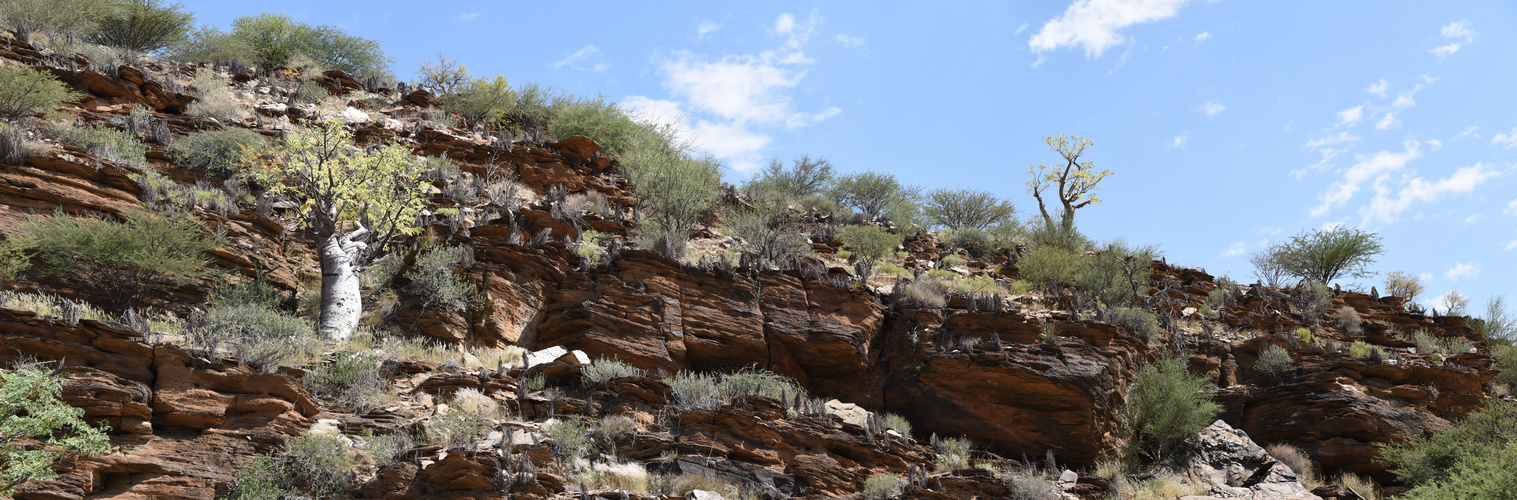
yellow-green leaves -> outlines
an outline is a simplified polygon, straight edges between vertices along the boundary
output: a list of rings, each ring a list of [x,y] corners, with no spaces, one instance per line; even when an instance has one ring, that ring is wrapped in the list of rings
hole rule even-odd
[[[396,230],[406,234],[416,231],[412,224],[424,206],[426,198],[419,185],[420,167],[406,147],[393,143],[366,150],[354,148],[352,134],[338,121],[328,121],[314,127],[291,132],[271,156],[256,163],[255,176],[269,186],[272,194],[293,198],[301,203],[301,212],[308,224],[334,232],[341,232],[347,223],[363,223],[368,229],[381,233]]]
[[[1028,165],[1030,177],[1027,183],[1030,192],[1037,200],[1045,222],[1050,227],[1053,223],[1042,196],[1044,191],[1050,188],[1055,188],[1061,207],[1061,223],[1059,227],[1066,232],[1072,230],[1074,210],[1090,205],[1097,204],[1101,201],[1093,194],[1099,183],[1113,173],[1109,170],[1096,170],[1092,161],[1079,162],[1079,157],[1093,144],[1087,139],[1060,134],[1054,137],[1045,137],[1044,141],[1049,145],[1050,150],[1060,155],[1066,164]]]

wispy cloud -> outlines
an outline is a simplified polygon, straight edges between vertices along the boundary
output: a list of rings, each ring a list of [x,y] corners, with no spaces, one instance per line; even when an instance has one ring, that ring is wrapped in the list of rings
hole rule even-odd
[[[1342,143],[1351,143],[1356,142],[1361,138],[1346,131],[1342,131],[1337,134],[1324,137],[1317,139],[1309,140],[1305,145],[1306,149],[1313,150],[1325,146],[1335,145]]]
[[[1187,131],[1175,137],[1170,142],[1167,147],[1170,149],[1183,148],[1188,141],[1189,132]]]
[[[1362,120],[1364,108],[1362,105],[1346,109],[1338,113],[1340,126],[1346,126],[1350,127],[1354,126]]]
[[[1509,202],[1504,210],[1505,214],[1517,216],[1517,199],[1515,199]]]
[[[1220,257],[1230,257],[1240,255],[1246,252],[1246,244],[1242,242],[1237,242],[1227,248],[1221,253]]]
[[[1473,263],[1456,262],[1456,264],[1444,272],[1444,278],[1450,281],[1457,281],[1462,278],[1477,278],[1481,271],[1480,263]]]
[[[1126,43],[1127,39],[1117,31],[1135,24],[1150,23],[1173,17],[1188,0],[1075,0],[1060,16],[1045,23],[1040,30],[1029,39],[1029,48],[1037,54],[1069,46],[1076,46],[1084,49],[1088,57],[1100,57],[1108,48]]]
[[[1019,35],[1027,29],[1031,24],[1024,22],[1014,31],[1013,36]]]
[[[1476,126],[1470,126],[1454,136],[1451,140],[1457,141],[1466,138],[1480,138],[1480,135],[1476,133],[1480,127]]]
[[[612,65],[595,45],[587,45],[561,60],[550,65],[554,69],[568,68],[581,71],[603,72]]]
[[[1381,97],[1386,97],[1389,85],[1387,81],[1381,78],[1379,81],[1368,86],[1365,90],[1366,92],[1377,95]]]
[[[1196,108],[1211,118],[1222,112],[1227,108],[1223,103],[1208,102],[1201,105]]]
[[[1440,29],[1442,36],[1446,39],[1456,39],[1463,40],[1463,43],[1468,43],[1473,41],[1477,33],[1467,27],[1468,21],[1457,21],[1444,26]],[[1461,48],[1461,42],[1455,42],[1432,48],[1429,52],[1441,58],[1445,58],[1458,52]]]
[[[1398,115],[1401,111],[1415,106],[1416,102],[1412,97],[1423,88],[1423,84],[1418,84],[1408,91],[1400,93],[1390,107],[1381,117],[1377,122],[1375,126],[1376,130],[1383,130],[1397,126],[1399,126]]]
[[[1517,240],[1513,240],[1505,244],[1504,249],[1509,251],[1512,250],[1517,250]]]
[[[839,34],[834,37],[835,40],[848,47],[855,48],[861,47],[866,44],[866,40],[863,38],[858,36],[847,34]]]
[[[475,12],[473,13],[463,14],[454,17],[454,20],[463,22],[467,23],[475,21],[482,13],[480,12]]]
[[[1407,163],[1421,157],[1421,144],[1416,141],[1406,141],[1402,153],[1383,150],[1372,155],[1355,155],[1356,163],[1344,171],[1340,180],[1331,185],[1327,191],[1320,197],[1321,203],[1310,212],[1312,216],[1326,215],[1332,208],[1344,205],[1360,190],[1361,185],[1388,173],[1403,169]]]
[[[1204,32],[1197,34],[1194,38],[1196,43],[1204,42],[1212,36],[1209,32]]]
[[[723,28],[726,24],[708,20],[701,20],[698,25],[697,30],[697,39],[703,39],[707,36]]]
[[[1483,183],[1502,175],[1502,172],[1488,167],[1482,163],[1460,168],[1448,177],[1430,182],[1423,177],[1398,178],[1386,175],[1375,180],[1376,195],[1367,206],[1361,209],[1361,214],[1367,222],[1379,221],[1387,223],[1396,222],[1402,213],[1416,203],[1431,203],[1450,195],[1470,193]]]
[[[1514,128],[1510,133],[1497,133],[1492,139],[1491,144],[1501,146],[1506,149],[1517,147],[1517,128]]]

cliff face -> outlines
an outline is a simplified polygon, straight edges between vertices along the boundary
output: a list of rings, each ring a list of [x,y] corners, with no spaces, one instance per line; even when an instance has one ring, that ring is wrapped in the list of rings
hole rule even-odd
[[[420,335],[459,345],[578,349],[590,359],[617,358],[653,375],[621,378],[600,389],[533,391],[525,387],[529,375],[543,374],[551,387],[575,386],[582,367],[570,357],[533,367],[464,370],[408,361],[395,377],[401,403],[355,415],[330,411],[303,388],[296,369],[267,374],[229,360],[205,359],[117,323],[88,320],[75,323],[0,306],[0,363],[28,357],[63,363],[70,376],[65,399],[112,427],[113,452],[66,465],[60,480],[25,486],[16,498],[212,498],[225,493],[243,462],[324,420],[337,421],[347,434],[410,432],[437,412],[435,403],[463,388],[477,389],[528,417],[631,415],[642,429],[614,445],[615,454],[659,470],[720,476],[780,496],[826,497],[857,494],[871,473],[909,475],[906,491],[921,498],[1005,498],[1008,484],[981,470],[927,472],[938,452],[926,443],[932,436],[967,436],[986,451],[1013,458],[1053,456],[1062,467],[1089,470],[1117,444],[1118,411],[1137,369],[1179,341],[1190,347],[1192,371],[1213,375],[1226,410],[1221,418],[1260,443],[1298,444],[1326,468],[1392,479],[1373,459],[1378,445],[1440,429],[1479,406],[1493,372],[1487,350],[1459,320],[1410,314],[1396,299],[1336,293],[1332,305],[1354,307],[1366,322],[1362,333],[1323,330],[1323,344],[1300,343],[1287,332],[1305,322],[1273,291],[1253,286],[1213,319],[1194,313],[1216,285],[1211,275],[1156,263],[1156,282],[1171,283],[1172,317],[1164,334],[1152,339],[1060,309],[1067,302],[1024,297],[985,307],[957,299],[936,310],[892,307],[888,293],[831,279],[849,271],[806,262],[789,269],[684,264],[618,243],[605,259],[592,262],[564,247],[582,228],[626,236],[634,224],[621,214],[605,217],[585,213],[573,224],[549,198],[480,223],[436,223],[435,233],[468,248],[473,260],[461,269],[482,297],[479,306],[463,314],[421,309],[424,298],[400,293],[393,316]],[[505,422],[472,447],[415,449],[416,459],[366,471],[351,495],[364,498],[549,497],[575,491],[547,468],[553,457],[535,422]],[[569,194],[599,192],[615,206],[633,205],[630,182],[604,171],[611,165],[585,137],[540,143],[474,136],[403,119],[419,114],[423,93],[352,125],[364,141],[396,140],[427,156],[445,153],[464,171],[484,176],[492,166],[509,165],[539,198],[558,188]],[[119,214],[139,203],[140,189],[126,174],[143,172],[55,142],[47,151],[0,170],[0,229],[11,230],[25,213]],[[670,414],[665,376],[684,371],[734,371],[753,365],[794,379],[815,395],[903,416],[914,425],[914,436],[893,436],[863,419],[794,402],[748,397],[716,410]],[[293,220],[274,214],[197,212],[197,218],[224,231],[229,244],[211,253],[219,267],[247,276],[262,272],[278,287],[293,291],[314,261]],[[145,69],[123,66],[119,76],[48,68],[86,96],[75,110],[85,122],[100,122],[139,106],[179,134],[219,125],[179,114],[193,98],[166,90],[151,74],[187,70],[151,64]],[[1435,363],[1390,329],[1471,339],[1476,349]],[[1286,346],[1298,363],[1281,377],[1258,373],[1253,364],[1266,345]],[[296,113],[261,100],[249,104],[266,118],[241,125],[271,136]],[[167,310],[189,311],[207,295],[206,287],[185,287],[158,298]],[[196,175],[173,165],[161,145],[150,145],[148,168],[189,183]],[[1354,358],[1340,346],[1358,339],[1399,353],[1391,361]],[[0,40],[0,59],[41,65],[39,52],[14,40]],[[1084,475],[1066,492],[1104,499],[1103,480]],[[23,287],[88,300],[94,294],[38,282]],[[933,260],[942,249],[919,240],[906,246],[916,260]],[[339,93],[358,85],[342,73],[327,73],[320,82]]]

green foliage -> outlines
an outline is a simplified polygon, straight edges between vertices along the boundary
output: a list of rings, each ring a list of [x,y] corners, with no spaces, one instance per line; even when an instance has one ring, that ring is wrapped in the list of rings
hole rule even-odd
[[[886,413],[881,417],[883,428],[894,430],[898,433],[908,438],[912,437],[912,426],[910,422],[902,416],[890,413]]]
[[[671,405],[680,412],[714,410],[730,402],[734,397],[755,396],[772,398],[787,402],[806,395],[806,391],[791,379],[761,369],[745,368],[730,374],[709,374],[681,372],[666,380],[671,390]]]
[[[1392,271],[1386,275],[1384,280],[1385,292],[1387,295],[1399,297],[1409,301],[1414,301],[1425,289],[1420,277],[1416,275],[1399,271]]]
[[[204,26],[196,30],[190,30],[179,43],[175,44],[169,48],[170,58],[178,61],[216,65],[234,62],[251,63],[253,49],[247,43],[212,26]]]
[[[247,47],[247,62],[268,71],[289,64],[298,54],[308,57],[324,68],[345,71],[359,78],[387,76],[390,59],[385,55],[380,42],[350,35],[338,28],[330,26],[311,26],[281,14],[263,13],[257,16],[240,17],[234,20],[232,32],[228,35]]]
[[[1042,245],[1033,248],[1024,253],[1016,265],[1022,279],[1050,289],[1058,290],[1076,283],[1090,262],[1082,256],[1052,245]]]
[[[324,497],[337,494],[347,489],[354,479],[352,469],[359,464],[359,456],[344,438],[334,433],[313,433],[287,440],[281,460],[291,474],[295,486],[318,497]]]
[[[635,150],[648,149],[644,154],[659,154],[684,153],[684,149],[674,144],[672,131],[661,130],[654,126],[640,123],[627,116],[617,104],[607,100],[604,95],[593,98],[581,98],[573,96],[554,96],[548,113],[550,116],[546,131],[556,138],[566,138],[573,135],[585,136],[593,139],[603,146],[603,154],[621,159],[625,167],[635,171],[639,170],[639,165],[625,165],[628,161],[627,155]],[[519,99],[517,108],[521,109],[521,103]]]
[[[67,377],[59,372],[35,367],[24,367],[12,370],[0,370],[0,496],[9,495],[16,486],[28,482],[49,480],[57,476],[50,466],[61,460],[76,456],[101,454],[111,449],[105,427],[95,428],[83,420],[84,410],[70,406],[58,398]],[[18,440],[42,440],[47,447],[26,446]]]
[[[248,152],[262,147],[266,144],[261,135],[243,128],[228,128],[194,133],[179,139],[170,148],[178,165],[196,170],[217,178],[229,178],[239,175],[245,170],[247,163],[245,159]]]
[[[864,485],[863,498],[871,500],[880,500],[892,498],[901,494],[906,483],[904,479],[894,474],[884,473],[873,473],[865,480]]]
[[[25,66],[9,64],[0,64],[0,118],[11,121],[17,120],[23,117],[54,110],[60,103],[77,99],[82,95],[71,91],[61,82],[49,72],[34,70]]]
[[[1122,306],[1133,305],[1147,295],[1148,281],[1152,271],[1152,263],[1160,254],[1154,246],[1130,248],[1120,239],[1107,244],[1092,256],[1083,258],[1085,263],[1076,275],[1075,283],[1086,293],[1109,306]]]
[[[1309,344],[1316,344],[1316,339],[1313,333],[1310,329],[1303,327],[1298,327],[1293,332],[1300,340]]]
[[[932,224],[956,230],[964,228],[983,230],[995,225],[1004,223],[1015,214],[1015,209],[1010,201],[1000,199],[990,192],[967,189],[952,190],[946,189],[936,189],[927,194],[924,204],[926,216]]]
[[[1141,309],[1121,307],[1117,307],[1108,311],[1108,319],[1110,323],[1120,326],[1137,335],[1141,335],[1147,338],[1153,338],[1159,334],[1160,329],[1156,315]]]
[[[329,90],[318,82],[308,80],[300,84],[294,91],[293,97],[297,102],[315,104],[320,104],[325,102],[332,97]]]
[[[813,159],[804,155],[793,160],[790,168],[786,169],[780,160],[772,160],[768,166],[757,174],[744,185],[745,191],[767,193],[778,196],[785,200],[798,200],[825,191],[832,180],[834,173],[832,165],[824,158]]]
[[[1257,359],[1254,365],[1254,369],[1277,379],[1293,366],[1293,359],[1285,349],[1277,345],[1271,344],[1260,351]]]
[[[1418,353],[1432,355],[1436,354],[1442,357],[1450,357],[1465,353],[1473,346],[1471,342],[1460,336],[1440,337],[1431,334],[1425,331],[1420,330],[1413,333],[1413,341],[1416,345]]]
[[[158,52],[183,40],[193,24],[195,17],[193,13],[184,12],[181,4],[165,4],[158,0],[118,0],[119,8],[100,17],[96,28],[84,38],[88,42],[140,52]]]
[[[186,336],[190,346],[210,354],[225,352],[238,359],[241,363],[260,367],[267,371],[272,371],[280,366],[309,355],[318,349],[319,342],[309,321],[278,310],[267,304],[249,303],[230,303],[215,306],[205,315],[203,327],[187,330]]]
[[[400,433],[372,436],[366,439],[362,446],[363,450],[372,458],[377,466],[383,467],[403,460],[413,447],[412,439],[406,434]]]
[[[1379,459],[1403,482],[1413,486],[1405,498],[1428,499],[1487,499],[1510,498],[1517,494],[1517,476],[1510,473],[1517,464],[1517,402],[1490,400],[1484,407],[1469,414],[1458,425],[1429,436],[1417,436],[1382,448]]]
[[[1051,246],[1071,252],[1082,252],[1092,247],[1091,241],[1082,234],[1073,226],[1066,229],[1056,224],[1050,224],[1046,221],[1032,220],[1025,227],[1025,240],[1033,247]]]
[[[1184,439],[1210,425],[1222,407],[1213,401],[1214,385],[1206,376],[1189,374],[1187,358],[1182,355],[1170,355],[1140,369],[1129,388],[1126,402],[1121,411],[1126,439],[1125,458],[1131,468],[1143,463],[1158,464]]]
[[[1362,325],[1363,323],[1362,319],[1352,306],[1345,306],[1340,308],[1333,314],[1332,319],[1346,334],[1353,335],[1361,335],[1363,331]]]
[[[215,274],[203,253],[222,245],[220,238],[207,237],[192,217],[178,217],[171,219],[144,210],[130,210],[123,214],[125,222],[93,218],[76,218],[60,213],[49,216],[30,216],[10,239],[17,249],[37,255],[47,274],[83,290],[97,290],[110,299],[113,305],[123,309],[141,299],[155,288],[189,283]]]
[[[594,361],[589,365],[582,368],[581,375],[584,386],[589,387],[598,386],[615,378],[626,377],[641,377],[646,375],[644,371],[615,359],[603,357]]]
[[[1276,244],[1270,252],[1286,273],[1297,278],[1320,283],[1330,283],[1339,277],[1363,278],[1374,274],[1367,269],[1375,262],[1374,257],[1382,252],[1381,237],[1376,233],[1355,228],[1338,228],[1329,230],[1318,230],[1293,236],[1290,241]]]
[[[900,235],[890,233],[886,228],[879,226],[846,226],[839,232],[838,240],[852,250],[857,258],[865,262],[873,263],[892,254],[903,243]]]
[[[299,492],[290,485],[290,472],[273,457],[263,454],[257,454],[241,466],[227,496],[228,500],[278,500],[297,497]]]
[[[49,124],[49,128],[57,137],[60,142],[78,147],[92,154],[113,162],[139,167],[146,166],[146,146],[129,133],[115,129],[103,124],[98,124],[86,127],[75,127],[65,124]]]
[[[800,231],[799,223],[787,212],[787,207],[780,195],[749,189],[749,199],[754,206],[753,211],[731,205],[722,210],[723,223],[729,232],[742,240],[742,250],[755,255],[763,266],[776,266],[787,264],[797,258],[811,256],[811,244]]]
[[[1507,386],[1509,390],[1517,389],[1517,346],[1509,345],[1495,345],[1490,348],[1491,354],[1495,361],[1494,369],[1498,371],[1497,375],[1492,379],[1492,383]]]
[[[469,446],[485,435],[487,428],[486,418],[484,414],[457,410],[435,414],[426,421],[425,434],[428,443],[450,449]]]
[[[233,125],[241,122],[246,115],[241,103],[237,101],[229,88],[229,81],[210,68],[200,68],[196,70],[194,83],[197,100],[191,103],[186,110],[186,114],[214,119],[225,125]]]
[[[549,447],[558,463],[568,465],[585,458],[592,450],[593,446],[590,440],[591,429],[583,422],[583,418],[577,414],[564,418],[547,422],[541,428],[542,435],[549,440]]]
[[[339,409],[358,412],[392,401],[391,381],[387,374],[384,360],[373,354],[365,352],[356,353],[340,352],[332,362],[323,363],[306,372],[301,380],[309,392]]]
[[[1356,340],[1349,348],[1350,355],[1356,358],[1369,358],[1376,361],[1386,359],[1386,352],[1380,347],[1372,344],[1369,344],[1361,340]]]
[[[1517,340],[1517,317],[1513,317],[1506,307],[1503,296],[1498,295],[1493,297],[1487,302],[1486,313],[1485,317],[1467,319],[1467,323],[1470,329],[1488,342],[1504,343],[1509,345]]]
[[[16,30],[23,41],[27,41],[31,33],[38,32],[61,36],[65,38],[84,35],[94,30],[101,18],[113,16],[120,9],[120,2],[116,0],[0,0],[0,24]]]
[[[453,91],[440,95],[441,106],[447,111],[458,114],[471,126],[477,127],[490,125],[504,118],[517,98],[505,78],[500,76],[493,78],[480,78],[467,81],[461,85],[457,85]]]
[[[1328,311],[1332,304],[1331,300],[1333,291],[1324,284],[1317,282],[1305,282],[1290,292],[1290,298],[1298,313],[1314,324],[1318,322],[1322,314]]]
[[[972,443],[966,438],[949,437],[940,440],[936,440],[932,443],[937,455],[935,463],[938,471],[951,472],[969,468]]]
[[[455,270],[462,257],[462,247],[445,245],[430,248],[418,253],[411,268],[403,275],[409,282],[407,291],[423,299],[423,308],[437,307],[444,310],[462,313],[474,306],[477,301],[474,287],[467,277],[459,274]]]
[[[0,164],[7,165],[22,165],[32,155],[45,151],[48,147],[28,140],[22,126],[0,123]]]
[[[962,248],[977,259],[988,260],[997,252],[1014,246],[1013,235],[1015,228],[1014,224],[1007,223],[984,230],[968,227],[950,231],[946,236],[945,243],[952,247]]]
[[[417,77],[416,86],[427,90],[439,96],[451,94],[474,79],[467,67],[439,54],[437,62],[423,61],[415,73]]]
[[[1060,155],[1064,163],[1047,165],[1028,165],[1030,178],[1027,183],[1030,192],[1038,202],[1044,226],[1051,229],[1056,228],[1059,234],[1068,234],[1074,232],[1074,214],[1076,210],[1101,202],[1093,193],[1105,178],[1113,173],[1108,170],[1097,171],[1091,161],[1079,162],[1080,158],[1092,144],[1089,140],[1079,137],[1070,137],[1062,134],[1055,137],[1045,137],[1044,141],[1052,151]],[[1061,219],[1055,224],[1049,210],[1052,200],[1045,203],[1044,192],[1053,190],[1059,204],[1055,206]]]
[[[833,196],[843,205],[861,212],[871,219],[876,220],[885,215],[888,208],[906,198],[907,191],[890,173],[866,172],[844,175],[836,178],[833,183]]]
[[[946,304],[946,299],[949,287],[940,280],[932,277],[925,276],[921,279],[896,285],[893,295],[893,303],[894,307],[911,308],[943,308]]]

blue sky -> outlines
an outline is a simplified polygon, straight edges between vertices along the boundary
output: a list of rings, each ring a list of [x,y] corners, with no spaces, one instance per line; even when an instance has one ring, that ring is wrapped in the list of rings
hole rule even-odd
[[[1079,212],[1081,229],[1095,239],[1159,245],[1170,261],[1251,282],[1248,254],[1301,231],[1336,225],[1356,226],[1381,233],[1386,250],[1374,269],[1424,275],[1427,304],[1451,289],[1463,291],[1475,311],[1492,295],[1510,293],[1517,278],[1517,77],[1509,48],[1517,46],[1517,4],[1509,2],[1096,0],[1027,2],[657,2],[374,2],[263,1],[253,7],[229,2],[185,1],[202,22],[226,27],[238,16],[274,11],[382,41],[399,76],[409,79],[420,62],[444,54],[483,76],[501,74],[514,83],[533,81],[578,94],[600,94],[664,120],[683,116],[685,130],[702,148],[722,158],[733,183],[770,158],[823,155],[842,171],[880,170],[922,187],[974,187],[1012,198],[1024,215],[1037,210],[1024,185],[1029,164],[1055,162],[1041,138],[1066,132],[1095,142],[1086,158],[1115,173],[1101,188],[1102,203]]]

